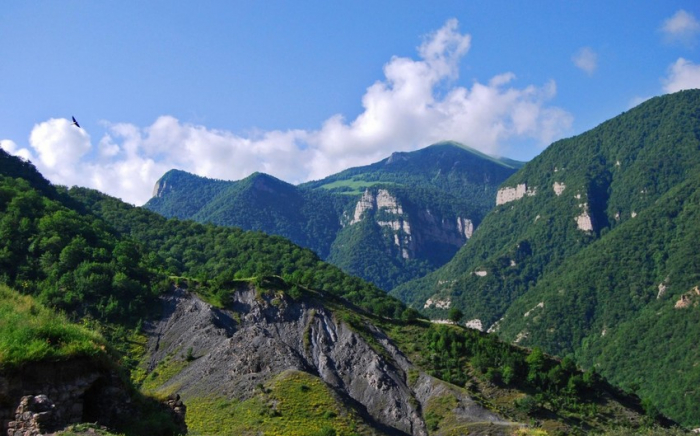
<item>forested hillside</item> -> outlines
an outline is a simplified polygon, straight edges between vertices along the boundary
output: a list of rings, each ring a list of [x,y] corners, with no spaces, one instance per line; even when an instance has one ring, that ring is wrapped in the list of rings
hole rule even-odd
[[[700,237],[700,171],[641,213],[569,259],[558,269],[549,273],[522,298],[512,305],[499,325],[500,335],[525,345],[537,344],[558,355],[574,353],[579,361],[587,367],[596,367],[609,378],[661,404],[664,412],[692,425],[697,425],[700,395],[692,386],[700,385],[700,369],[696,364],[700,359],[700,352],[695,342],[700,335],[700,256],[694,246]]]
[[[478,320],[484,329],[500,330],[511,341],[544,346],[547,351],[561,354],[572,353],[584,364],[593,365],[612,378],[630,383],[631,387],[654,395],[662,410],[693,425],[700,414],[696,393],[688,389],[680,399],[676,390],[664,390],[669,377],[675,377],[674,387],[695,385],[694,350],[688,349],[687,338],[694,335],[692,310],[673,310],[674,300],[687,293],[688,300],[697,283],[697,256],[690,246],[697,229],[693,199],[700,166],[700,91],[695,90],[654,98],[584,134],[555,143],[501,186],[496,207],[484,220],[474,236],[447,265],[427,277],[396,288],[392,293],[417,308],[423,308],[429,298],[460,308],[469,320]],[[658,359],[660,337],[665,338],[666,357]],[[445,310],[433,306],[427,309],[432,315],[444,317]]]

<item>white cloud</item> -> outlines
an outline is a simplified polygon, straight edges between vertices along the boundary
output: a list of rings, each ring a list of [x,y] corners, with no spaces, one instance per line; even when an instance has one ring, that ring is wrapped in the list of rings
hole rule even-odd
[[[697,35],[700,34],[700,22],[691,14],[683,10],[679,10],[670,18],[664,21],[661,30],[664,34],[665,38],[668,42],[680,42],[687,45],[694,45]]]
[[[668,68],[668,77],[663,80],[663,90],[667,93],[671,93],[686,89],[700,88],[700,66],[683,58],[680,58]]]
[[[14,141],[8,140],[0,140],[0,147],[6,152],[13,155],[18,156],[26,160],[31,160],[31,152],[27,149],[18,147]]]
[[[598,59],[598,55],[589,47],[582,47],[572,58],[573,63],[574,62],[575,66],[587,73],[588,75],[592,75],[597,68]]]
[[[155,181],[169,169],[176,168],[204,176],[232,180],[243,178],[255,171],[265,172],[292,183],[320,178],[346,168],[374,162],[394,152],[415,150],[442,140],[454,140],[496,156],[510,143],[522,141],[535,142],[543,147],[562,136],[571,126],[572,118],[568,112],[547,104],[556,94],[556,84],[552,81],[541,86],[515,87],[515,73],[507,72],[496,76],[486,83],[473,82],[470,87],[456,86],[460,62],[470,49],[471,37],[458,31],[458,20],[449,20],[442,28],[427,36],[417,50],[419,59],[393,57],[383,68],[385,78],[368,87],[362,98],[363,111],[355,119],[347,121],[341,114],[332,115],[316,130],[297,130],[258,132],[245,136],[181,122],[170,116],[160,116],[151,126],[141,127],[124,123],[106,125],[107,131],[94,149],[86,132],[71,126],[69,120],[50,120],[35,127],[29,140],[38,157],[37,166],[51,181],[61,184],[89,186],[136,204],[141,204],[148,200]]]

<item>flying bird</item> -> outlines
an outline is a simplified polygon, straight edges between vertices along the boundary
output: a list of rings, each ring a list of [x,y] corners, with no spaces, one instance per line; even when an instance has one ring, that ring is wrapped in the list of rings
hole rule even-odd
[[[73,120],[72,124],[79,128],[80,128],[80,126],[76,119],[72,115],[72,122]]]

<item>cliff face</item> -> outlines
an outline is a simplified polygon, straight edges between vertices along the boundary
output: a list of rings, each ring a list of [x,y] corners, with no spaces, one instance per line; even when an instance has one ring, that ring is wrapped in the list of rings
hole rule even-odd
[[[386,239],[387,245],[393,245],[402,259],[424,259],[429,258],[436,244],[451,249],[455,252],[470,238],[474,230],[474,224],[471,219],[459,216],[440,217],[435,215],[429,208],[423,208],[416,210],[414,206],[411,214],[407,212],[398,196],[387,189],[367,189],[355,205],[351,218],[346,216],[344,226],[351,226],[359,223],[363,220],[370,220],[381,228]]]
[[[213,395],[241,401],[253,397],[263,384],[281,373],[291,370],[302,371],[319,378],[342,398],[344,402],[354,408],[369,426],[387,434],[428,435],[422,411],[427,402],[452,390],[459,403],[453,412],[459,422],[491,422],[495,424],[507,424],[494,414],[477,405],[460,389],[423,374],[409,382],[408,372],[418,370],[380,330],[368,324],[358,330],[324,307],[310,302],[297,302],[281,294],[261,294],[251,287],[238,290],[226,310],[217,309],[185,291],[179,290],[164,298],[164,315],[147,328],[149,334],[147,371],[153,371],[165,362],[183,368],[157,388],[162,393],[178,391],[187,405],[188,400]],[[187,363],[182,350],[196,357]]]

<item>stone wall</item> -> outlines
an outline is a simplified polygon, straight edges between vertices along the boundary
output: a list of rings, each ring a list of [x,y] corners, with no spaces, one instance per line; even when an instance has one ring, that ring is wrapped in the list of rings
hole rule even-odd
[[[125,422],[132,421],[140,416],[140,412],[133,403],[129,388],[115,372],[100,366],[95,362],[88,359],[74,359],[69,361],[59,362],[45,362],[29,364],[19,369],[0,372],[0,436],[32,436],[62,429],[71,424],[83,422],[90,422],[114,428]],[[169,400],[163,407],[169,410],[182,433],[187,433],[184,421],[185,408],[178,396]]]

